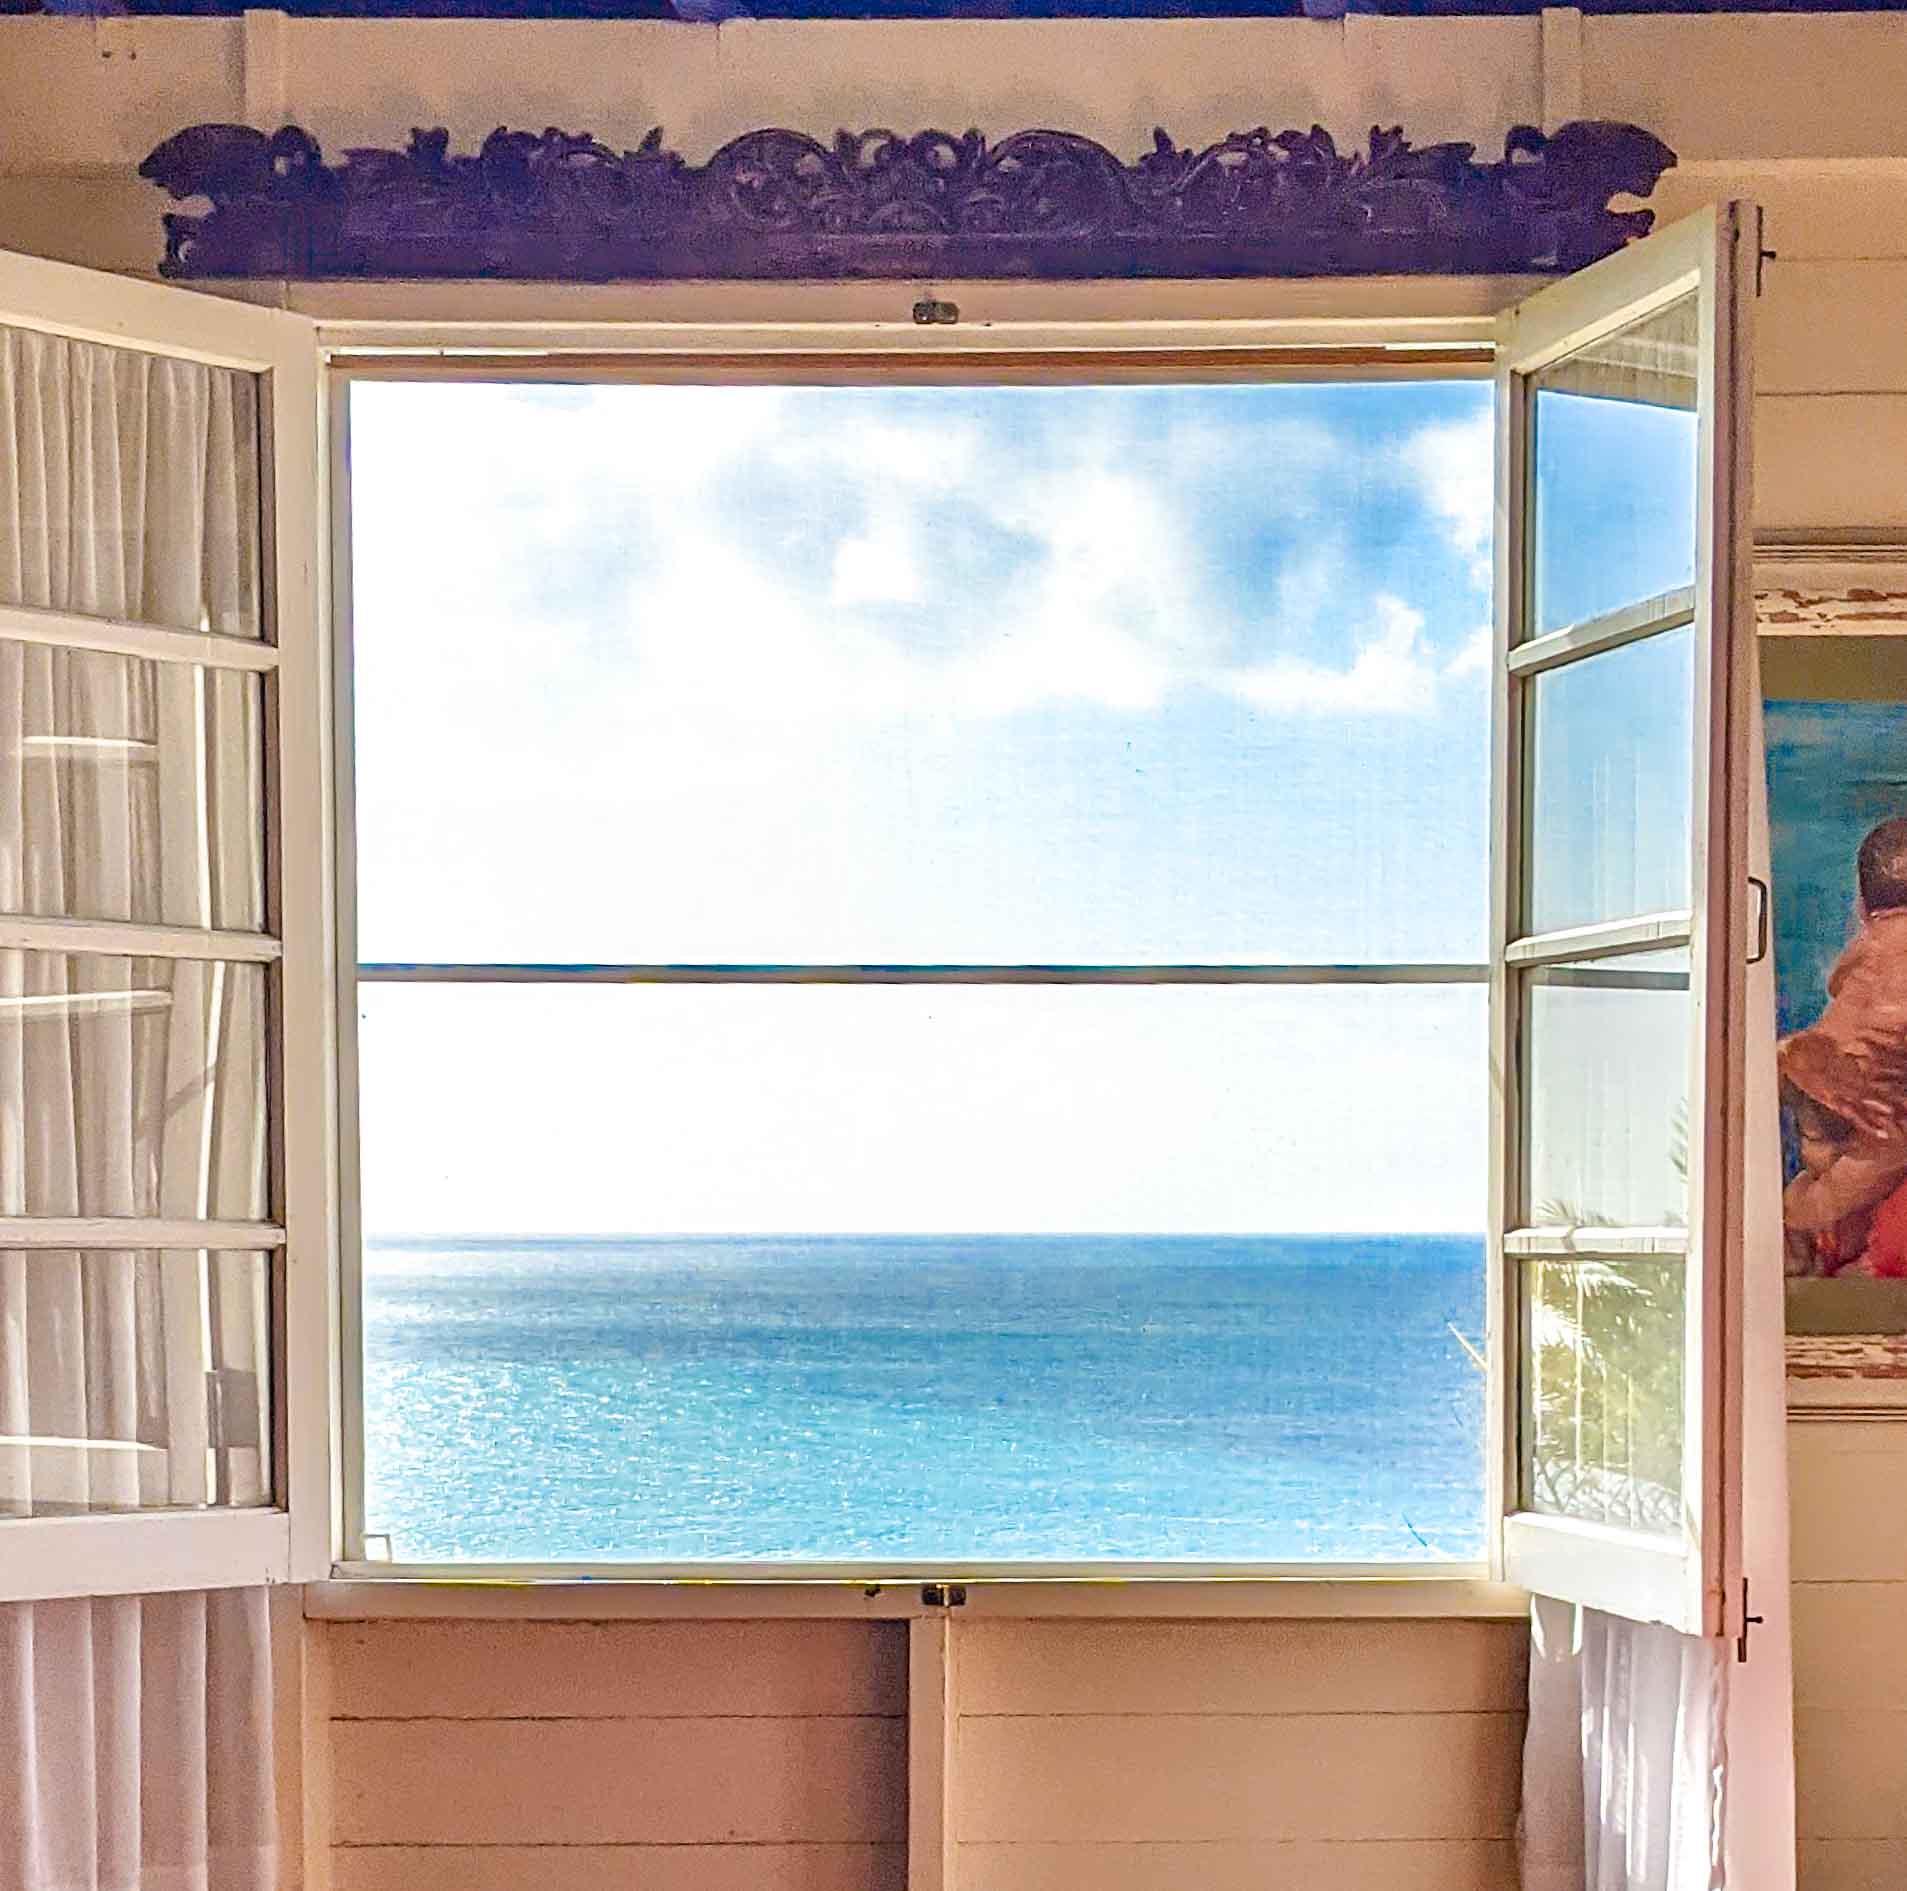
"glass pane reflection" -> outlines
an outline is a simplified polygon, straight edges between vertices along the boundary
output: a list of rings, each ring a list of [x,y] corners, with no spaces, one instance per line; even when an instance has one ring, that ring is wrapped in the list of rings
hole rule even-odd
[[[1527,1181],[1523,1220],[1542,1226],[1680,1226],[1687,1220],[1687,1090],[1689,1062],[1689,953],[1678,948],[1551,966],[1526,973],[1525,1055]]]
[[[1533,634],[1543,634],[1693,583],[1697,541],[1697,302],[1691,296],[1542,370],[1532,379],[1533,544],[1530,619]]]
[[[259,379],[254,373],[0,325],[0,603],[251,638],[262,636]]]
[[[174,1508],[263,1506],[272,1502],[269,1256],[261,1253],[0,1251],[0,1518]]]
[[[266,973],[256,964],[2,950],[0,954],[0,1214],[15,1216],[157,1216],[193,1219],[263,1219],[267,1210]]]
[[[1575,1259],[1524,1264],[1524,1394],[1523,1505],[1530,1509],[1668,1536],[1681,1532],[1685,1270],[1680,1262]]]
[[[1693,712],[1692,632],[1687,627],[1588,657],[1536,676],[1530,683],[1526,759],[1529,806],[1524,926],[1531,933],[1691,906],[1692,893],[1690,830]]]
[[[28,914],[257,931],[264,922],[264,817],[263,680],[255,674],[0,640],[0,907]]]

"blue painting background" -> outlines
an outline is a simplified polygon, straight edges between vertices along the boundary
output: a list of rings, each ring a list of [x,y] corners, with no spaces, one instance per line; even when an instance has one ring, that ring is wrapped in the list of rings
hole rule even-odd
[[[1907,813],[1907,704],[1852,701],[1768,701],[1765,712],[1779,1034],[1785,1036],[1814,1022],[1825,1005],[1827,976],[1855,930],[1855,860],[1860,843],[1876,822]]]

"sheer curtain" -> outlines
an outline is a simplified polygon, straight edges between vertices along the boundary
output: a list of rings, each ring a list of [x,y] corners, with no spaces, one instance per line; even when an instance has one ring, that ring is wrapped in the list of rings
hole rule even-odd
[[[247,1590],[16,1603],[0,1608],[0,1882],[11,1891],[269,1891],[275,1880],[270,1680],[265,1591]]]
[[[0,1884],[16,1891],[260,1891],[272,1877],[269,1663],[263,1591],[0,1605]],[[255,931],[264,924],[262,688],[254,675],[9,639],[0,622],[0,913]],[[0,1215],[264,1219],[267,1213],[266,984],[261,966],[119,952],[0,949]],[[268,1501],[271,1492],[268,1268],[262,1255],[163,1251],[0,1251],[0,1556],[8,1517]],[[242,637],[260,635],[257,386],[248,374],[0,329],[0,603]]]
[[[1532,1611],[1529,1728],[1524,1752],[1522,1891],[1709,1891],[1720,1884],[1726,1669],[1722,1645],[1538,1597]]]

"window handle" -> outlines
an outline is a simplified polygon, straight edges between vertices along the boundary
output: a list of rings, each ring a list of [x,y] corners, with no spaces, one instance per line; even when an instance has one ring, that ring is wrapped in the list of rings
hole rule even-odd
[[[1767,883],[1758,876],[1749,875],[1749,883],[1756,896],[1756,909],[1754,945],[1747,962],[1751,966],[1761,963],[1767,956],[1769,943],[1770,891]]]

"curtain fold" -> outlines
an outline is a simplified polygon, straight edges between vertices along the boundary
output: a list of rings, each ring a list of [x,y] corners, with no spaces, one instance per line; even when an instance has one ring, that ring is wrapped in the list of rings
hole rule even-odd
[[[264,1590],[24,1602],[0,1606],[0,1886],[6,1891],[268,1891],[274,1879],[269,1644]],[[260,635],[258,389],[250,374],[0,328],[0,604],[243,637]],[[0,625],[0,913],[255,930],[264,923],[262,686],[253,675],[12,640]],[[7,1517],[269,1502],[269,1274],[262,1256],[186,1251],[0,1252],[0,1555]],[[131,956],[0,949],[0,1215],[257,1219],[266,1215],[266,980],[259,966]]]
[[[1521,1831],[1523,1891],[1713,1891],[1720,1886],[1727,1672],[1724,1645],[1540,1597],[1533,1601],[1529,1725],[1525,1748]]]
[[[242,1590],[0,1604],[0,1883],[10,1891],[272,1891],[276,1868],[271,1685],[266,1591]]]

